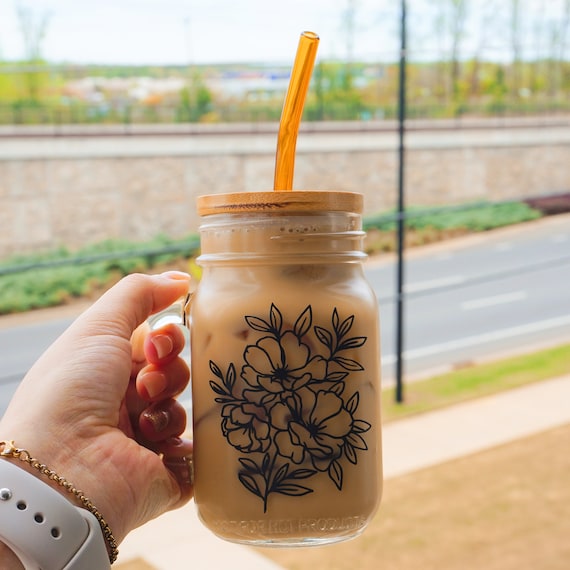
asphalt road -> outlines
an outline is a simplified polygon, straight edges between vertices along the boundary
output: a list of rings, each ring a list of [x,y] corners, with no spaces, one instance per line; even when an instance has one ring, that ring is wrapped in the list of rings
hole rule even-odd
[[[406,376],[418,377],[439,370],[493,358],[509,353],[523,352],[533,347],[551,345],[563,340],[570,340],[570,217],[566,215],[540,222],[484,234],[426,249],[420,252],[411,251],[405,263],[404,371]],[[389,382],[395,375],[395,264],[384,262],[368,269],[368,276],[380,300],[384,379]]]
[[[405,301],[404,369],[406,380],[444,369],[536,347],[570,340],[570,216],[564,215],[533,223],[414,250],[406,254],[405,271],[406,292]],[[70,322],[70,317],[9,327],[0,325],[0,414],[4,410],[18,383],[32,363]],[[381,317],[383,374],[386,384],[393,381],[395,365],[395,259],[371,260],[366,267],[366,273],[379,299]]]

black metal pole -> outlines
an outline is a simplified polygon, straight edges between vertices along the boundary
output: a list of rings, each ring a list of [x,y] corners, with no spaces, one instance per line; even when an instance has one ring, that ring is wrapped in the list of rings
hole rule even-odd
[[[396,389],[395,394],[396,402],[402,403],[404,398],[403,393],[403,352],[404,330],[404,256],[405,222],[404,177],[405,141],[406,93],[406,0],[401,0],[401,45],[399,67],[399,91],[398,114],[399,136],[398,200],[397,247],[397,304],[396,327]]]

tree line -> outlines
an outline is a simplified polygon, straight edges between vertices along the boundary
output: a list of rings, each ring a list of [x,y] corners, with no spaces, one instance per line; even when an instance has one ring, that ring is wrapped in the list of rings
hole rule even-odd
[[[568,112],[570,107],[570,0],[408,0],[409,10],[407,99],[410,116],[427,118],[487,115]],[[21,61],[0,63],[0,123],[23,122],[167,122],[277,120],[280,116],[283,92],[244,91],[238,97],[211,88],[209,78],[225,71],[214,66],[71,66],[55,65],[44,58],[44,40],[49,33],[50,15],[17,3],[17,14],[24,48]],[[398,79],[397,52],[380,52],[365,61],[355,61],[353,54],[359,28],[359,9],[357,0],[346,0],[343,22],[346,45],[345,57],[337,60],[319,60],[315,69],[305,113],[306,120],[332,120],[390,118],[396,114]],[[131,77],[142,75],[152,77],[183,77],[186,83],[177,93],[159,94],[144,100],[134,100],[101,88],[96,101],[84,101],[65,94],[65,85],[82,76]],[[382,16],[391,20],[392,37],[398,34],[398,2],[383,3],[386,10]]]

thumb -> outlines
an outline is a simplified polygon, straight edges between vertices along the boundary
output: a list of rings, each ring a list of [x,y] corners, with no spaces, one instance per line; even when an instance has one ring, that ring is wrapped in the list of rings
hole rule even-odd
[[[66,363],[70,366],[86,367],[87,363],[80,355],[87,356],[90,365],[99,358],[106,348],[113,348],[123,353],[125,365],[131,366],[132,349],[130,340],[134,330],[152,314],[165,308],[187,293],[190,279],[188,274],[172,271],[157,275],[131,274],[124,278],[106,292],[67,329],[48,349],[33,366],[31,371],[38,369],[45,371],[58,370],[61,374],[61,364]],[[106,347],[100,343],[102,337],[106,337]],[[90,350],[84,352],[88,344]]]
[[[90,330],[96,329],[100,333],[106,333],[129,340],[137,327],[145,321],[149,316],[166,308],[188,292],[190,276],[184,272],[170,271],[157,275],[131,274],[124,278],[108,291],[88,310],[82,315],[75,324],[80,329],[86,328]],[[85,329],[82,333],[89,333]]]

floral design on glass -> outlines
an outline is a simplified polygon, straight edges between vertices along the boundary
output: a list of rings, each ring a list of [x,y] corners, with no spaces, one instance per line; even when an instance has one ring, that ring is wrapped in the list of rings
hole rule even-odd
[[[245,316],[249,328],[247,338],[257,337],[256,343],[247,345],[243,354],[243,365],[238,379],[234,363],[230,364],[225,373],[211,360],[210,369],[217,379],[209,382],[216,395],[215,401],[221,405],[221,430],[228,442],[241,453],[238,477],[244,487],[263,501],[264,512],[268,511],[268,498],[273,493],[297,497],[312,493],[311,479],[327,475],[340,491],[343,486],[343,462],[357,464],[357,452],[369,449],[362,434],[370,430],[371,424],[357,417],[360,393],[347,394],[346,382],[350,374],[364,373],[364,368],[357,360],[347,357],[365,344],[367,336],[349,336],[354,322],[353,314],[342,320],[336,308],[332,312],[330,327],[313,325],[313,313],[310,305],[299,315],[292,327],[285,325],[281,311],[272,303],[267,319],[255,316]]]

